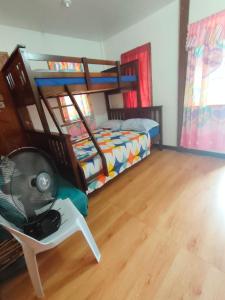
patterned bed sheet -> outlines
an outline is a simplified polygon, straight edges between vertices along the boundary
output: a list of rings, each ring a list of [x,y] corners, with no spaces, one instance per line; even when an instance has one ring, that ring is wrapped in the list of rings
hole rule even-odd
[[[94,135],[106,158],[109,176],[99,175],[95,180],[91,181],[88,185],[88,193],[92,192],[97,189],[116,176],[121,173],[126,169],[138,162],[150,154],[150,136],[148,133],[132,131],[116,131],[101,129],[94,131]],[[75,144],[73,148],[77,158],[81,160],[96,153],[96,150],[91,140],[86,140]],[[102,169],[102,164],[101,159],[99,155],[88,161],[81,163],[86,178],[88,178],[96,173]]]

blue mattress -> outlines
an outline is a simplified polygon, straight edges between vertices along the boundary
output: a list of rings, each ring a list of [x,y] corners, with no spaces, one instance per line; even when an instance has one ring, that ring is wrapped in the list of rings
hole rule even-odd
[[[53,86],[74,85],[81,85],[86,83],[86,82],[85,78],[81,77],[63,77],[61,78],[36,78],[35,81],[37,86],[40,87],[49,86]],[[113,83],[117,83],[117,77],[92,77],[91,79],[91,83],[94,84],[102,84]],[[121,76],[121,81],[125,83],[128,82],[135,82],[136,80],[136,76],[134,75],[127,76],[129,75],[125,76]]]
[[[149,134],[152,140],[154,138],[159,134],[160,131],[159,128],[160,130],[159,126],[155,126],[157,127],[153,127],[153,128],[149,130]]]

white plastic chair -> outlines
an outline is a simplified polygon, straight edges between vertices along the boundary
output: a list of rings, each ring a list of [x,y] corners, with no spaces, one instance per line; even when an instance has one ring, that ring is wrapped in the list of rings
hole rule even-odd
[[[37,254],[48,250],[55,247],[73,234],[78,231],[82,232],[96,259],[99,263],[101,256],[100,252],[91,233],[85,220],[79,211],[75,207],[69,199],[65,200],[57,200],[55,203],[53,208],[60,211],[62,220],[60,228],[57,231],[46,238],[40,241],[33,238],[21,232],[13,225],[0,216],[0,224],[18,240],[22,246],[25,259],[27,267],[36,295],[40,298],[44,297],[43,287],[42,286],[39,273],[36,257]]]

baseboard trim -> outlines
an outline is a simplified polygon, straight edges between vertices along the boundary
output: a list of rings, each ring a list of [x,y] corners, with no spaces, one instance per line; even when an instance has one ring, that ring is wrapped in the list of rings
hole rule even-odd
[[[212,157],[217,158],[225,159],[225,154],[221,153],[207,151],[192,149],[187,149],[180,147],[179,146],[179,151],[187,153],[189,153],[202,156],[208,156]]]
[[[179,151],[179,147],[175,146],[165,145],[162,146],[164,150],[165,149],[176,151]]]
[[[196,155],[203,156],[207,156],[216,158],[225,159],[225,154],[221,153],[207,151],[192,149],[188,149],[181,147],[167,145],[163,145],[163,149],[166,149],[180,152],[193,154]]]

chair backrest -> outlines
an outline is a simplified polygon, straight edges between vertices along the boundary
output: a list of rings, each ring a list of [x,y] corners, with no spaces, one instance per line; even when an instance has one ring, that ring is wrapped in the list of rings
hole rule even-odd
[[[14,237],[14,238],[18,240],[22,246],[26,245],[31,248],[37,253],[47,250],[54,247],[61,242],[66,238],[75,232],[75,229],[76,219],[83,218],[81,214],[78,210],[72,203],[69,198],[64,200],[57,200],[54,204],[54,209],[58,210],[61,214],[62,219],[60,228],[54,233],[41,241],[35,239],[21,232],[19,228],[12,224],[7,221],[0,215],[0,225],[2,225],[4,229],[11,233]]]

